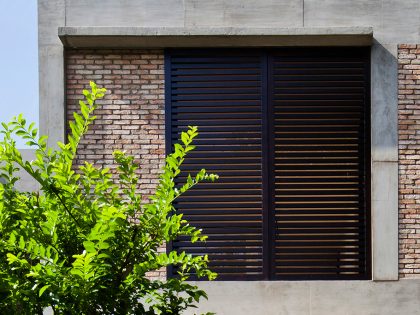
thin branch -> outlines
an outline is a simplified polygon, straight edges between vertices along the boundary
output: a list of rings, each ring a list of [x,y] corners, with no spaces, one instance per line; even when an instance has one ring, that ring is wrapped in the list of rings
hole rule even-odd
[[[74,221],[79,230],[81,230],[81,227],[79,223],[68,208],[65,203],[61,197],[57,192],[57,188],[52,185],[52,184],[48,186],[40,179],[36,176],[35,176],[26,168],[24,164],[19,161],[18,161],[15,159],[12,160],[17,163],[19,165],[33,178],[39,183],[40,183],[42,187],[47,188],[49,188],[57,197],[61,203],[64,207],[66,211],[69,215]]]
[[[117,280],[117,284],[118,286],[121,282],[123,278],[123,272],[124,268],[128,266],[130,257],[131,257],[132,251],[134,246],[130,248],[126,256],[123,265],[122,263],[118,272],[117,271],[118,276]],[[137,236],[138,230],[138,226],[135,226],[134,229],[131,239],[131,241],[133,244],[134,245],[135,240]]]
[[[58,189],[54,186],[51,184],[50,188],[52,192],[56,195],[59,200],[64,207],[67,212],[74,221],[79,229],[80,231],[81,229],[81,227],[78,221],[77,220],[68,208],[65,203],[61,196],[57,193]]]

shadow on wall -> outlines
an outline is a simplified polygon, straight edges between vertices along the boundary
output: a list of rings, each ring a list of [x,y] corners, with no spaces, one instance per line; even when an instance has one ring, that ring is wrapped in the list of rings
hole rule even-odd
[[[397,121],[398,117],[398,74],[397,45],[383,45],[374,39],[373,42],[371,56],[371,108],[372,156],[372,161],[390,162],[394,162],[398,161],[398,125]]]

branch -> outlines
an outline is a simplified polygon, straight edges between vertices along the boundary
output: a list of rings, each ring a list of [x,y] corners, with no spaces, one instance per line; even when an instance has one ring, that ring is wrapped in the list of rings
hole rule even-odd
[[[125,259],[118,272],[117,273],[118,275],[117,282],[118,287],[119,285],[123,279],[124,276],[123,273],[124,268],[128,266],[130,257],[131,257],[132,252],[134,245],[135,240],[137,236],[138,230],[138,226],[135,226],[134,229],[133,234],[131,238],[131,242],[133,243],[133,247],[130,248],[125,258]]]
[[[77,220],[68,208],[65,203],[61,196],[58,194],[58,190],[52,183],[50,187],[50,188],[52,192],[56,195],[59,200],[64,207],[67,212],[74,221],[80,231],[81,229],[81,227],[78,221]]]

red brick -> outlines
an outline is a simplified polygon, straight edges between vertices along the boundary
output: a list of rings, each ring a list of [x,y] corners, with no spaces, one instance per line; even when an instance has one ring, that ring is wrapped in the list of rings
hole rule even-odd
[[[420,138],[417,130],[420,130],[419,117],[420,105],[418,102],[419,97],[420,83],[417,72],[420,66],[419,60],[420,56],[420,45],[412,45],[404,44],[399,46],[399,72],[398,76],[399,80],[399,102],[398,106],[399,136],[399,234],[400,251],[399,249],[399,269],[401,278],[420,278],[420,250],[420,191],[419,187],[420,179]]]
[[[67,119],[72,119],[72,112],[79,109],[78,100],[82,98],[81,93],[84,88],[88,88],[91,79],[109,90],[104,100],[97,101],[100,105],[95,113],[98,117],[89,130],[87,135],[81,142],[75,167],[82,165],[85,160],[97,166],[108,167],[114,170],[116,166],[113,161],[112,152],[117,149],[124,150],[135,157],[142,166],[138,171],[140,178],[138,191],[145,199],[154,192],[164,160],[165,145],[164,140],[164,96],[163,85],[164,81],[163,68],[164,62],[163,51],[151,50],[135,50],[131,51],[111,50],[95,50],[91,51],[75,50],[66,53],[67,95]],[[163,278],[167,275],[165,270],[159,270],[149,274],[150,278]],[[161,251],[165,251],[164,246]]]

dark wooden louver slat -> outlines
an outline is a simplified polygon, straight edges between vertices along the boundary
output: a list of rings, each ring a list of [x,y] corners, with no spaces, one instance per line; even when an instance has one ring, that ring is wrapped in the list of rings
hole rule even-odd
[[[274,214],[274,240],[272,245],[273,279],[360,279],[368,277],[368,227],[366,197],[369,189],[366,178],[369,133],[367,124],[369,112],[369,84],[368,80],[369,66],[369,57],[366,50],[331,49],[327,54],[324,50],[310,49],[304,50],[286,49],[274,53],[271,57],[269,96],[272,107],[274,134],[272,141],[274,152],[273,160],[274,186],[273,210]]]
[[[188,125],[197,125],[199,129],[199,137],[195,143],[196,148],[185,161],[178,183],[183,181],[188,172],[194,172],[203,168],[220,175],[220,179],[215,183],[200,185],[176,201],[175,208],[193,225],[202,229],[208,240],[204,243],[199,242],[193,243],[180,239],[171,244],[174,249],[192,254],[209,254],[211,269],[219,274],[218,280],[241,279],[260,279],[262,275],[263,244],[262,213],[262,159],[261,108],[262,104],[261,65],[261,55],[256,51],[233,53],[219,51],[173,51],[168,58],[166,65],[167,102],[170,97],[171,117],[167,124],[168,130],[167,135],[173,144],[178,139],[181,131],[186,130]],[[172,274],[176,274],[176,269],[172,269]]]
[[[188,125],[198,125],[199,133],[195,150],[187,157],[176,183],[180,185],[189,173],[204,168],[221,176],[216,183],[202,184],[176,201],[175,208],[193,225],[202,229],[208,241],[192,243],[182,237],[170,244],[168,248],[198,255],[209,254],[211,268],[219,274],[218,280],[369,279],[370,275],[370,177],[370,149],[369,48],[330,48],[232,49],[215,49],[169,50],[166,55],[165,72],[166,132],[167,154]],[[168,270],[170,276],[176,276],[176,268]]]

